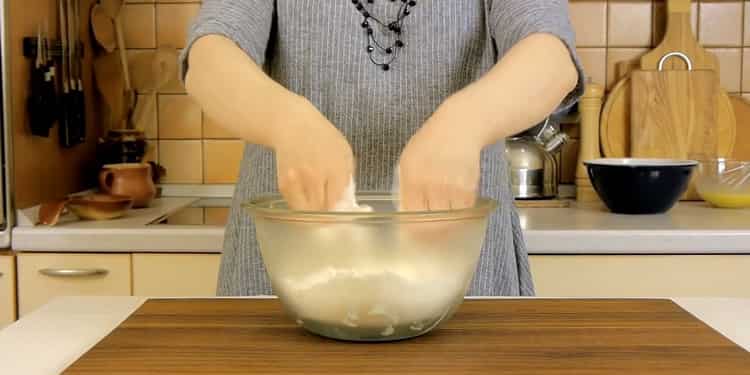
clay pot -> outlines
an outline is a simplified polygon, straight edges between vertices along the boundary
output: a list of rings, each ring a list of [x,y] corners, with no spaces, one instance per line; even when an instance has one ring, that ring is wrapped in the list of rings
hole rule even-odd
[[[126,163],[128,164],[112,164],[103,166],[99,176],[100,188],[104,193],[116,195],[127,196],[133,198],[133,208],[139,208],[148,207],[156,195],[156,188],[153,182],[152,177],[151,166],[147,164]]]

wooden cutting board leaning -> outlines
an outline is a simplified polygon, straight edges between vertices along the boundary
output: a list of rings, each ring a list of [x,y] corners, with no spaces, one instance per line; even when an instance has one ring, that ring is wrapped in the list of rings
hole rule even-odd
[[[671,52],[662,57],[662,64],[668,57],[679,56],[688,62],[689,69],[665,71],[660,68],[654,71],[646,70],[637,70],[632,73],[631,126],[631,155],[635,157],[656,158],[699,159],[703,157],[716,157],[718,150],[716,127],[717,113],[715,105],[718,99],[719,81],[713,70],[692,70],[690,57],[680,52]]]
[[[661,44],[635,62],[624,62],[618,65],[618,73],[624,76],[611,92],[603,109],[600,138],[604,155],[608,157],[710,158],[720,156],[730,156],[734,147],[736,121],[731,102],[725,91],[719,88],[719,65],[716,57],[703,49],[693,35],[690,23],[690,0],[668,0],[667,5],[667,29]],[[683,198],[691,200],[699,199],[693,188]]]

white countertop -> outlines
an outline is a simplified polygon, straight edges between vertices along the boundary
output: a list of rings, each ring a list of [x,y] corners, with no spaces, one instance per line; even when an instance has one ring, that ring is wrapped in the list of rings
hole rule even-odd
[[[680,203],[666,215],[614,215],[602,207],[580,206],[574,204],[569,208],[525,208],[518,210],[529,254],[704,254],[750,254],[750,210],[731,210],[710,208],[706,203]],[[224,228],[219,226],[199,225],[147,225],[153,220],[195,202],[198,198],[174,197],[157,201],[154,207],[136,212],[123,219],[104,222],[66,222],[54,227],[33,226],[29,223],[14,228],[12,235],[13,249],[23,251],[120,252],[187,252],[218,253],[222,251]]]
[[[141,297],[63,297],[57,299],[28,315],[12,325],[0,331],[0,368],[3,374],[21,374],[28,375],[57,374],[61,372],[113,330],[148,299]],[[746,350],[750,350],[750,299],[688,298],[673,298],[675,302],[689,312]]]

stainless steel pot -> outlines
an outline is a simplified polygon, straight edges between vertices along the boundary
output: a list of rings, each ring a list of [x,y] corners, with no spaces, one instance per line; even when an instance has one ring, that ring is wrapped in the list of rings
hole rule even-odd
[[[519,199],[539,199],[556,197],[558,192],[558,168],[555,155],[567,140],[567,136],[563,133],[559,133],[550,123],[548,118],[537,135],[526,135],[510,138],[506,141],[506,148],[505,153],[508,164],[514,198]]]

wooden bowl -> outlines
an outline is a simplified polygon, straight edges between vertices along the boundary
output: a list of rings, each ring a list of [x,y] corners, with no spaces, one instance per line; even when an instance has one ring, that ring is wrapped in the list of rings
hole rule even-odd
[[[84,220],[109,220],[122,217],[133,205],[133,199],[127,196],[103,194],[92,194],[80,197],[73,197],[66,204],[67,208],[80,218]]]

